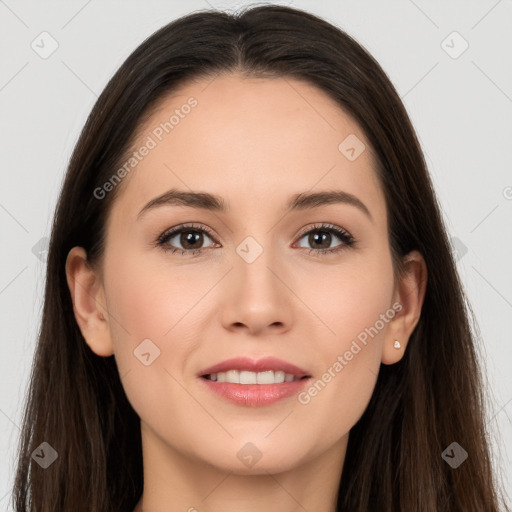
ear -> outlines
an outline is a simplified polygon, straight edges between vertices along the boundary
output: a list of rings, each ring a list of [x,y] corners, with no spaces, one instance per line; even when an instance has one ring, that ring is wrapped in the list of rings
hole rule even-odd
[[[114,353],[113,345],[108,320],[108,312],[105,306],[105,298],[103,285],[99,274],[88,264],[86,251],[81,247],[73,247],[68,254],[66,261],[66,274],[67,282],[71,295],[75,317],[82,334],[91,350],[99,356],[107,357]]]
[[[399,361],[403,356],[410,337],[419,320],[426,290],[427,280],[427,268],[421,253],[415,250],[404,256],[404,274],[399,280],[395,289],[393,307],[396,313],[392,320],[388,323],[381,359],[383,364],[393,364]],[[399,349],[394,346],[397,340],[400,345]]]

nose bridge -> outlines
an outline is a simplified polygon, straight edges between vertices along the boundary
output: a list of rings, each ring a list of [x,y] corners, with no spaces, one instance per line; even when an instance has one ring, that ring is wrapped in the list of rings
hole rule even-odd
[[[276,324],[288,324],[288,316],[289,292],[285,284],[286,280],[279,259],[279,250],[272,241],[274,237],[268,230],[262,230],[260,235],[247,235],[235,248],[236,253],[233,263],[234,267],[232,275],[233,285],[226,299],[223,316],[226,327],[235,324],[244,324],[253,332],[263,329],[268,326]]]
[[[272,232],[265,233],[264,231],[257,237],[250,235],[246,236],[238,245],[236,249],[237,258],[235,258],[235,264],[236,274],[241,281],[241,284],[247,288],[255,296],[262,294],[267,295],[273,295],[279,292],[278,288],[283,285],[277,279],[275,275],[277,267],[281,267],[278,263],[278,249],[273,242]]]

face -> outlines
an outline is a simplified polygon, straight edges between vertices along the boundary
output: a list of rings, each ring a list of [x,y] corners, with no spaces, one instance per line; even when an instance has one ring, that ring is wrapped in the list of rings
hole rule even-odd
[[[238,473],[283,472],[329,451],[342,453],[350,430],[364,412],[372,393],[396,308],[392,263],[388,240],[385,199],[376,176],[369,145],[360,127],[332,100],[312,85],[293,79],[247,79],[231,74],[185,85],[163,101],[141,129],[132,150],[139,152],[125,174],[108,220],[101,284],[108,313],[108,336],[129,401],[140,417],[145,442],[162,452]],[[153,200],[170,191],[216,195],[225,208],[213,208],[215,201]],[[293,201],[296,195],[340,191],[336,201]],[[233,358],[244,358],[215,369],[218,364]],[[241,385],[230,382],[242,377]]]

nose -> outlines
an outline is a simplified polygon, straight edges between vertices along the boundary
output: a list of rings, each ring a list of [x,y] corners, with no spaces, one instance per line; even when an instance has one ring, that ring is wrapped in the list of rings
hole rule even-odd
[[[276,259],[271,257],[270,251],[264,250],[256,260],[250,263],[237,255],[234,259],[233,267],[227,278],[227,284],[224,289],[221,317],[224,328],[231,331],[246,331],[251,335],[279,334],[291,328],[294,298],[289,276]]]

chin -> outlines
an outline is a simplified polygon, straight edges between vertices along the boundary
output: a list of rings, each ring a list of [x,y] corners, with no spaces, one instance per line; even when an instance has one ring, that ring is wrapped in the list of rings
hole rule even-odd
[[[232,440],[218,450],[211,452],[207,447],[200,456],[206,463],[215,467],[222,471],[229,472],[240,475],[260,475],[281,473],[292,470],[303,463],[306,456],[303,443],[296,447],[293,443],[273,443],[270,439],[265,439],[263,434],[261,441],[257,441],[257,436],[249,436],[243,441],[239,442]],[[210,456],[205,460],[205,452],[208,451]]]

